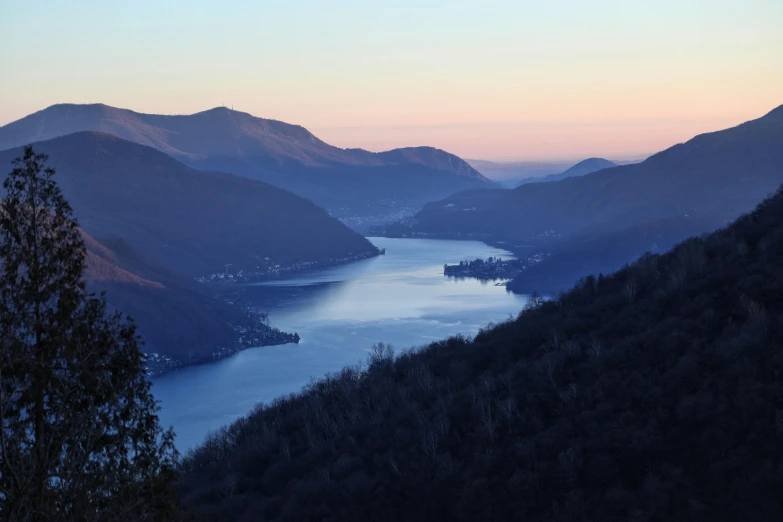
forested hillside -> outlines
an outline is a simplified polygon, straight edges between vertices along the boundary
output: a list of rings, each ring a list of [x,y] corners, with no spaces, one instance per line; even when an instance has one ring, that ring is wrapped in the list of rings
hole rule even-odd
[[[387,348],[377,346],[368,368],[350,368],[310,386],[302,393],[264,406],[213,436],[186,458],[180,485],[186,504],[211,520],[424,520],[671,521],[766,521],[783,519],[783,265],[783,190],[751,213],[705,238],[690,239],[664,255],[649,255],[608,277],[586,277],[570,291],[547,301],[534,297],[516,319],[486,329],[473,340],[454,337],[393,359]]]

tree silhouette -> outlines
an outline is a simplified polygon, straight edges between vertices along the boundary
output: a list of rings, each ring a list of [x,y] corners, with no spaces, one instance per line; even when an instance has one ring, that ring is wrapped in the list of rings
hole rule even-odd
[[[175,517],[177,502],[173,485],[177,455],[172,443],[174,433],[161,431],[134,325],[117,314],[107,314],[105,299],[88,294],[85,287],[86,250],[71,209],[54,180],[55,171],[44,166],[47,157],[26,146],[3,185],[6,193],[0,209],[0,413],[3,419],[0,434],[0,520],[154,520]]]

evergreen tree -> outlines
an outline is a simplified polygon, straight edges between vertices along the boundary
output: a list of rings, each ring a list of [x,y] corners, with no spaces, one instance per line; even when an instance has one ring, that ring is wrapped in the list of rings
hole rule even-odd
[[[5,193],[0,210],[0,413],[3,421],[0,436],[0,520],[168,520],[177,515],[177,499],[173,485],[177,460],[172,431],[161,431],[134,323],[107,312],[105,299],[87,293],[85,285],[86,249],[71,209],[54,180],[54,169],[44,167],[47,157],[27,146],[3,185]]]

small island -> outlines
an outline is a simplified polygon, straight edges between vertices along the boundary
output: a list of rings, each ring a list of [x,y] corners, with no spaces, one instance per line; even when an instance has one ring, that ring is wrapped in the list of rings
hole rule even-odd
[[[444,273],[447,277],[462,278],[473,278],[484,281],[510,280],[518,275],[529,266],[541,261],[545,254],[538,254],[525,259],[511,259],[505,260],[500,257],[490,257],[485,260],[479,259],[462,261],[458,264],[450,265],[444,263]]]

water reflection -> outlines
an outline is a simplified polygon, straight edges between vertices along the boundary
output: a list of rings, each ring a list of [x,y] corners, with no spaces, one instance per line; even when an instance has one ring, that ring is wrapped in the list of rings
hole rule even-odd
[[[295,311],[306,313],[308,309],[314,309],[330,299],[334,299],[345,281],[331,281],[327,282],[315,282],[311,284],[293,285],[272,284],[247,286],[236,294],[239,299],[250,304],[255,310],[277,316]]]

